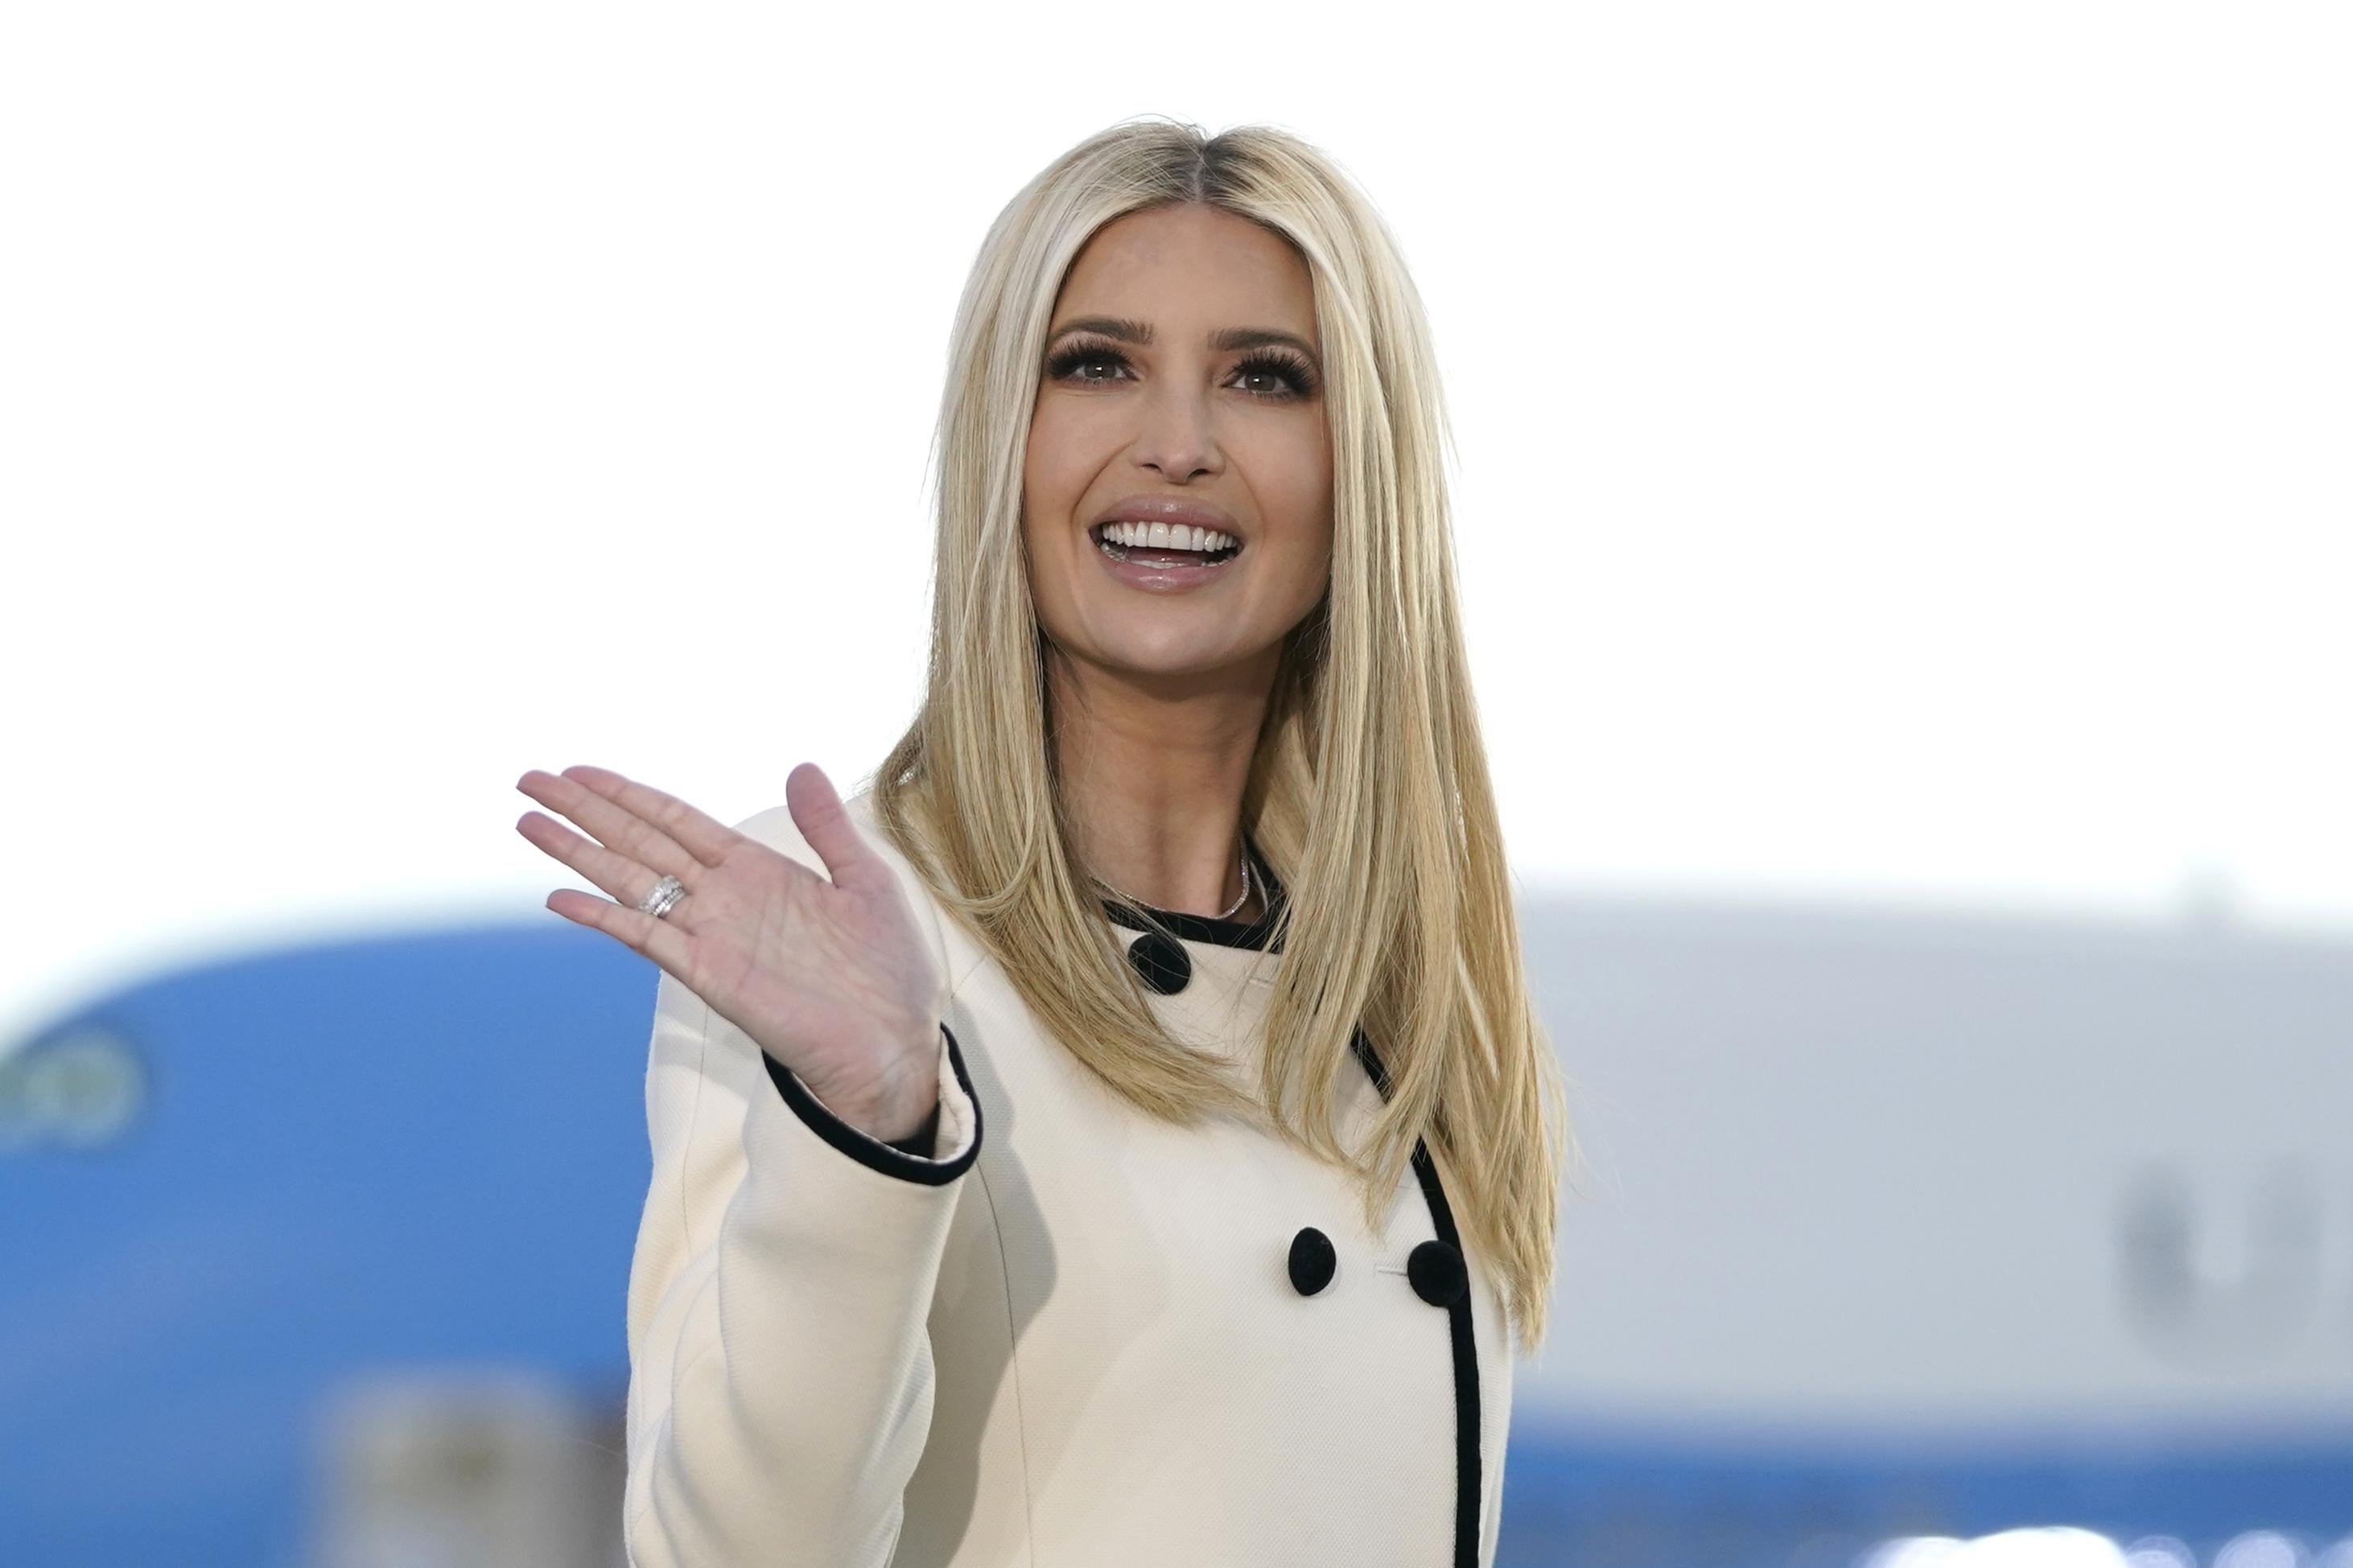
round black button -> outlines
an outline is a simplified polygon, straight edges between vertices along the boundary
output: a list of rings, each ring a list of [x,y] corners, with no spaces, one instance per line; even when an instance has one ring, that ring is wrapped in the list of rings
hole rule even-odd
[[[1408,1274],[1415,1292],[1432,1305],[1451,1307],[1463,1297],[1468,1288],[1467,1271],[1461,1256],[1456,1248],[1434,1238],[1417,1245],[1408,1257]]]
[[[1172,994],[1184,989],[1190,978],[1192,962],[1181,943],[1159,932],[1147,932],[1127,949],[1127,958],[1149,987],[1161,994]]]
[[[1303,1295],[1314,1296],[1331,1281],[1336,1267],[1335,1251],[1330,1239],[1317,1228],[1306,1226],[1297,1232],[1291,1244],[1288,1261],[1289,1276],[1296,1289]]]

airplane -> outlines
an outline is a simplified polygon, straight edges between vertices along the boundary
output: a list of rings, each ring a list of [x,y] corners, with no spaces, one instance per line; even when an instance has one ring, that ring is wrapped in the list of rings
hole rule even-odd
[[[1731,900],[1608,898],[1549,890],[1523,906],[1531,980],[1568,1077],[1579,1158],[1566,1195],[1552,1330],[1543,1354],[1518,1365],[1496,1568],[2353,1568],[2353,943],[2198,921],[2145,923]],[[551,916],[348,935],[151,973],[0,1047],[0,1563],[325,1568],[416,1563],[615,1568],[620,1549],[626,1279],[648,1173],[643,1074],[656,970],[610,939]]]

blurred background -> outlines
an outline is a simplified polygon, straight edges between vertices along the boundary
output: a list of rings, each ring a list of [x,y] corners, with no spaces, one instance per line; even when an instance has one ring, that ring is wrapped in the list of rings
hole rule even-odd
[[[1280,5],[809,14],[742,5],[95,4],[0,15],[0,699],[16,881],[0,931],[0,1563],[325,1568],[616,1565],[626,1275],[648,1168],[642,1091],[653,968],[542,907],[565,873],[513,832],[523,770],[601,763],[740,821],[813,758],[847,791],[899,733],[922,674],[930,525],[923,467],[955,298],[986,225],[1021,182],[1084,134],[1138,113],[1293,129],[1346,164],[1397,229],[1435,325],[1458,443],[1458,543],[1485,724],[1543,998],[1589,1164],[1567,1206],[1553,1341],[1519,1375],[1498,1564],[2348,1568],[2353,1558],[2353,16],[2335,5],[1652,5],[1336,14]]]

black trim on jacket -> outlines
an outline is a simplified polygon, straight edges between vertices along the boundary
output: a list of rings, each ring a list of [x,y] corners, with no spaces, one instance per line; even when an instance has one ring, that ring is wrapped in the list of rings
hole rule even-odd
[[[915,1132],[903,1139],[887,1141],[891,1146],[920,1158],[932,1159],[935,1153],[941,1109],[935,1100],[932,1109]]]
[[[1480,1556],[1482,1477],[1480,1390],[1471,1290],[1466,1288],[1448,1307],[1456,1401],[1456,1451],[1457,1486],[1454,1568],[1476,1568]],[[1418,1139],[1410,1161],[1432,1217],[1438,1239],[1460,1254],[1462,1249],[1449,1204],[1425,1143]],[[1361,1026],[1352,1038],[1352,1047],[1385,1102],[1389,1096],[1389,1084],[1386,1070]]]
[[[1263,912],[1254,921],[1228,920],[1163,910],[1111,897],[1100,900],[1104,912],[1113,923],[1134,931],[1151,931],[1153,920],[1176,938],[1221,946],[1280,951],[1280,943],[1272,941],[1285,892],[1254,847],[1249,847],[1251,862],[1265,890]]]
[[[1456,1496],[1453,1568],[1476,1568],[1480,1556],[1482,1487],[1481,1402],[1472,1296],[1467,1287],[1448,1307],[1456,1425]],[[1224,946],[1282,951],[1277,927],[1287,894],[1254,847],[1245,845],[1266,889],[1265,910],[1255,921],[1232,921],[1135,906],[1113,898],[1101,900],[1110,921],[1130,930],[1151,931],[1146,915],[1180,939]],[[1418,1139],[1410,1162],[1431,1215],[1437,1239],[1461,1255],[1461,1241],[1449,1203],[1425,1143]],[[1387,1072],[1361,1026],[1352,1037],[1352,1048],[1386,1103],[1390,1092]]]
[[[909,1138],[893,1142],[877,1140],[844,1122],[821,1103],[790,1070],[765,1051],[761,1055],[769,1077],[790,1107],[813,1131],[831,1146],[879,1173],[925,1184],[944,1184],[968,1170],[978,1152],[982,1136],[980,1107],[953,1032],[942,1022],[952,1068],[972,1108],[974,1122],[972,1143],[959,1156],[944,1162],[920,1156],[907,1147],[918,1140],[936,1136],[939,1111],[936,1104],[925,1126]]]

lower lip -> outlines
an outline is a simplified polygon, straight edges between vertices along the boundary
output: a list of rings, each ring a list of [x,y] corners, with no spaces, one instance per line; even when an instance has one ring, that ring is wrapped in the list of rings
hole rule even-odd
[[[1113,576],[1134,587],[1152,593],[1182,593],[1199,587],[1228,572],[1239,559],[1240,551],[1221,561],[1161,565],[1132,559],[1124,561],[1116,559],[1090,535],[1088,546]]]

